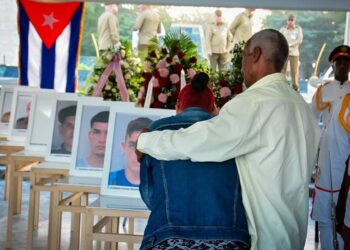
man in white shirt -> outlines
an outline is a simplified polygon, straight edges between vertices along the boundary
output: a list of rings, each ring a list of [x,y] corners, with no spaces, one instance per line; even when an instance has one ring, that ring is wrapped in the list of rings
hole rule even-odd
[[[242,69],[247,90],[224,105],[218,116],[210,120],[197,123],[186,129],[181,129],[177,131],[160,131],[141,134],[138,140],[137,149],[142,152],[161,160],[190,159],[194,161],[213,161],[218,162],[236,158],[242,189],[243,202],[248,218],[249,231],[252,242],[251,249],[273,250],[288,249],[292,250],[303,249],[307,231],[308,209],[308,185],[312,167],[314,163],[319,138],[317,124],[313,118],[310,110],[301,96],[290,88],[284,75],[280,73],[288,56],[288,43],[282,34],[276,30],[268,29],[257,33],[248,40],[243,52]]]

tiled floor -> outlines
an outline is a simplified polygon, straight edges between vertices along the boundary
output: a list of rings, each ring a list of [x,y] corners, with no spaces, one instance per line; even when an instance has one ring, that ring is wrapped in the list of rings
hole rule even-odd
[[[14,220],[12,249],[19,250],[25,249],[26,243],[27,216],[28,212],[29,188],[29,183],[24,181],[23,190],[23,194],[22,213],[19,215],[15,215]],[[43,192],[41,195],[40,219],[39,230],[34,233],[33,249],[38,250],[42,250],[47,249],[47,233],[48,217],[49,197],[48,193]],[[7,201],[2,200],[4,187],[4,182],[2,179],[0,182],[0,249],[5,249],[6,230],[7,218]],[[64,212],[62,227],[62,236],[61,249],[70,249],[70,215]],[[307,240],[304,250],[321,250],[320,246],[314,242],[314,238],[315,234],[314,229],[314,222],[310,219],[309,222]],[[145,226],[145,222],[137,222],[135,230],[137,232],[141,232]],[[119,244],[119,250],[127,249],[126,244]],[[135,245],[135,250],[139,247]]]

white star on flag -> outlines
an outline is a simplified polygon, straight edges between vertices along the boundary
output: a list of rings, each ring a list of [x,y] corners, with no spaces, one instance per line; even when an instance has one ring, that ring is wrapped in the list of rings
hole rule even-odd
[[[59,22],[59,20],[54,18],[53,13],[54,15],[53,11],[50,15],[47,15],[43,14],[44,20],[45,18],[43,25],[41,26],[50,26],[50,27],[52,31],[53,27],[54,23]]]

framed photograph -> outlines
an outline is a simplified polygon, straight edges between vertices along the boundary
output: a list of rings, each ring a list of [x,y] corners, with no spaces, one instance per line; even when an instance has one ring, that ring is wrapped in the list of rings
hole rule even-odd
[[[71,162],[71,156],[73,141],[76,119],[76,112],[79,99],[80,101],[88,100],[92,102],[103,100],[99,97],[80,97],[76,94],[72,93],[57,93],[54,98],[53,111],[52,122],[50,122],[48,127],[49,133],[48,140],[48,144],[46,149],[45,160],[48,161],[64,162],[69,163]]]
[[[54,90],[45,89],[41,89],[35,92],[32,101],[29,116],[30,117],[28,126],[27,131],[27,137],[26,142],[25,149],[29,151],[40,151],[45,152],[47,146],[49,135],[49,125],[52,121],[53,111],[54,97],[56,93]]]
[[[25,142],[27,135],[27,131],[29,123],[30,115],[31,104],[32,104],[35,92],[40,91],[38,88],[22,86],[14,87],[13,99],[12,97],[11,113],[9,125],[9,130],[7,138],[10,141],[18,141]]]
[[[109,121],[110,111],[113,106],[117,106],[125,109],[135,105],[134,103],[126,102],[98,101],[91,102],[91,100],[78,101],[74,135],[73,139],[72,158],[70,170],[70,175],[90,177],[102,177],[102,173],[104,165],[105,153],[109,151],[106,144],[109,133]]]
[[[140,180],[139,171],[140,173],[140,165],[136,158],[135,149],[137,139],[142,129],[148,127],[153,121],[170,116],[175,115],[175,110],[155,109],[148,109],[131,107],[127,109],[118,107],[111,109],[109,128],[108,127],[110,135],[108,136],[107,145],[108,150],[106,151],[104,169],[102,181],[101,194],[106,195],[133,197],[140,197],[138,187]]]
[[[0,123],[0,134],[3,135],[7,135],[8,133],[9,124],[11,112],[12,99],[13,99],[14,86],[7,86],[1,88],[0,99],[0,116],[1,114]]]

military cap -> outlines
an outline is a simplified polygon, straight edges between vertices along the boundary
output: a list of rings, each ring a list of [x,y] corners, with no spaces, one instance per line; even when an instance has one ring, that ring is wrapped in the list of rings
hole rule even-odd
[[[337,47],[330,53],[329,58],[329,62],[333,62],[337,59],[341,57],[345,57],[350,59],[350,47],[346,45],[342,45]]]

